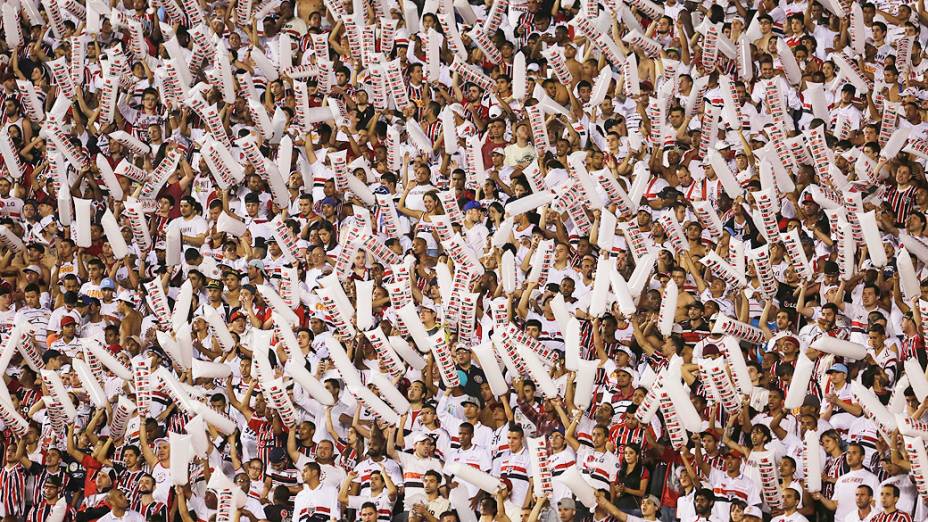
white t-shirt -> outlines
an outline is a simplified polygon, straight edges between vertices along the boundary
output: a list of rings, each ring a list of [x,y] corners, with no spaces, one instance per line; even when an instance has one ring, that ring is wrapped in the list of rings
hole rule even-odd
[[[870,509],[869,513],[865,516],[861,518],[858,511],[856,508],[846,515],[844,519],[835,519],[841,522],[868,522],[874,518],[877,514],[877,510],[873,508]]]
[[[155,501],[161,502],[167,504],[170,490],[172,486],[171,478],[172,476],[170,469],[166,468],[160,463],[159,463],[152,469],[151,474],[154,479],[156,484],[152,495]]]
[[[326,520],[339,518],[338,492],[335,488],[320,484],[314,490],[305,485],[295,498],[293,516],[294,520],[305,520],[317,514],[324,516]]]
[[[610,483],[615,482],[619,468],[618,458],[615,453],[609,451],[599,452],[588,446],[580,446],[577,450],[577,464],[584,478],[588,482],[596,489],[609,489]]]
[[[135,511],[126,511],[122,517],[117,517],[111,512],[98,519],[98,522],[144,522],[145,520],[143,516],[139,513]]]
[[[173,219],[168,226],[177,228],[182,236],[196,236],[204,234],[207,232],[209,227],[207,222],[202,216],[196,215],[188,219],[181,217]],[[194,245],[185,245],[189,247]]]
[[[874,474],[863,468],[855,471],[852,470],[838,478],[835,484],[832,499],[837,503],[837,507],[835,515],[835,520],[844,520],[848,513],[856,510],[855,496],[857,488],[862,485],[867,485],[871,487],[872,491],[879,491],[879,482]]]

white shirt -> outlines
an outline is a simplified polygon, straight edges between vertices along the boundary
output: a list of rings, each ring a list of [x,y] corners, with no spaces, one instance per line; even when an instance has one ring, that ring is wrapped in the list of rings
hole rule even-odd
[[[172,486],[171,479],[172,475],[170,469],[166,468],[159,462],[152,470],[151,474],[155,480],[156,485],[152,495],[155,501],[161,502],[167,504],[170,490]]]
[[[297,495],[294,503],[293,518],[296,520],[302,520],[307,519],[317,514],[325,516],[325,519],[339,519],[339,514],[338,493],[336,489],[330,486],[319,484],[314,490],[305,484],[303,488]]]
[[[126,511],[122,517],[117,517],[111,512],[98,519],[98,522],[144,522],[145,520],[143,516],[139,513],[135,511]]]
[[[855,496],[857,488],[862,485],[867,485],[871,487],[872,491],[879,491],[879,482],[874,474],[862,468],[860,470],[850,471],[838,478],[835,484],[832,499],[837,505],[835,520],[844,520],[848,513],[856,510]]]
[[[860,516],[858,510],[856,507],[842,519],[835,519],[839,522],[868,522],[875,517],[877,513],[876,509],[871,508],[868,514],[862,518]]]
[[[460,449],[452,450],[447,461],[448,464],[457,463],[461,463],[472,467],[479,470],[484,471],[491,468],[492,462],[488,450],[473,444],[468,450]],[[478,487],[463,480],[462,484],[467,489],[469,497],[472,498],[480,491]]]
[[[169,223],[168,227],[176,227],[182,236],[198,236],[206,233],[209,227],[207,222],[202,216],[196,215],[188,219],[181,217],[176,218]],[[186,246],[195,246],[190,244]]]
[[[615,482],[619,468],[619,463],[616,454],[609,451],[601,452],[597,452],[593,448],[585,446],[580,446],[577,450],[577,460],[578,466],[584,478],[588,482],[596,489],[609,489],[610,483]]]

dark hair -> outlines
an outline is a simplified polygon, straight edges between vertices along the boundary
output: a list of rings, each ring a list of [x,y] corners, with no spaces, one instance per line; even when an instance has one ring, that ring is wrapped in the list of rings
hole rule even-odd
[[[317,474],[321,473],[321,468],[319,464],[315,461],[310,461],[305,464],[304,469],[308,468],[315,471]]]

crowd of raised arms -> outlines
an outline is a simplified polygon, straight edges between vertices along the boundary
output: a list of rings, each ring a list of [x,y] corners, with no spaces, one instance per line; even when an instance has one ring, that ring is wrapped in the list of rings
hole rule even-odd
[[[4,0],[0,10],[0,522],[916,522],[928,520],[928,102],[928,9],[919,0]]]

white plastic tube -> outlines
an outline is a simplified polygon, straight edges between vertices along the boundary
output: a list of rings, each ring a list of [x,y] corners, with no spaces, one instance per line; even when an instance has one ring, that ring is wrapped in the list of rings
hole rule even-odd
[[[131,370],[125,366],[114,356],[95,340],[87,338],[83,338],[78,340],[88,350],[106,367],[117,376],[122,379],[128,381],[133,381],[133,374]]]
[[[594,488],[584,479],[576,464],[574,464],[554,479],[564,485],[588,508],[592,510],[596,508],[597,502]]]
[[[507,384],[494,354],[493,342],[486,342],[472,348],[472,352],[477,358],[480,367],[483,371],[494,396],[503,396],[509,392],[509,387]]]
[[[904,365],[906,377],[908,377],[909,383],[919,402],[923,402],[928,395],[928,378],[926,378],[925,370],[921,366],[916,358],[910,358],[905,361]]]
[[[658,324],[661,335],[666,337],[671,334],[677,309],[678,293],[678,289],[676,284],[671,278],[666,284],[662,298],[659,314],[659,319]]]
[[[843,340],[831,336],[821,335],[809,346],[816,350],[852,359],[859,360],[864,359],[867,355],[867,348],[861,344]]]
[[[73,233],[73,239],[76,246],[86,248],[91,247],[91,207],[92,201],[87,199],[73,198],[74,212],[74,219],[72,223]]]
[[[262,284],[258,286],[258,290],[271,307],[276,312],[286,321],[292,326],[299,324],[299,317],[290,309],[279,295],[273,288],[266,284]]]
[[[371,372],[369,382],[377,387],[380,394],[383,398],[391,407],[395,412],[401,415],[409,411],[410,405],[408,401],[387,376],[378,372]]]
[[[81,359],[73,358],[72,364],[82,384],[84,389],[88,394],[92,403],[98,408],[104,408],[108,402],[104,390],[93,374],[87,362]]]
[[[189,471],[188,466],[193,456],[193,452],[190,435],[183,435],[173,432],[169,432],[170,456],[170,466],[173,485],[187,485],[189,477],[188,474]]]
[[[447,466],[446,471],[457,478],[465,481],[492,495],[496,495],[501,485],[500,480],[483,471],[474,468],[464,463],[457,462]]]
[[[399,416],[388,404],[378,397],[370,390],[364,386],[348,385],[349,392],[364,404],[369,410],[387,423],[395,426],[399,424],[400,420]]]
[[[814,362],[801,352],[798,357],[790,384],[787,393],[784,404],[787,409],[791,409],[800,407],[804,400],[808,390],[808,386],[814,369]]]
[[[594,360],[578,359],[577,363],[578,367],[575,381],[574,404],[580,409],[585,411],[590,405],[592,400],[596,374],[599,364],[599,360]]]

